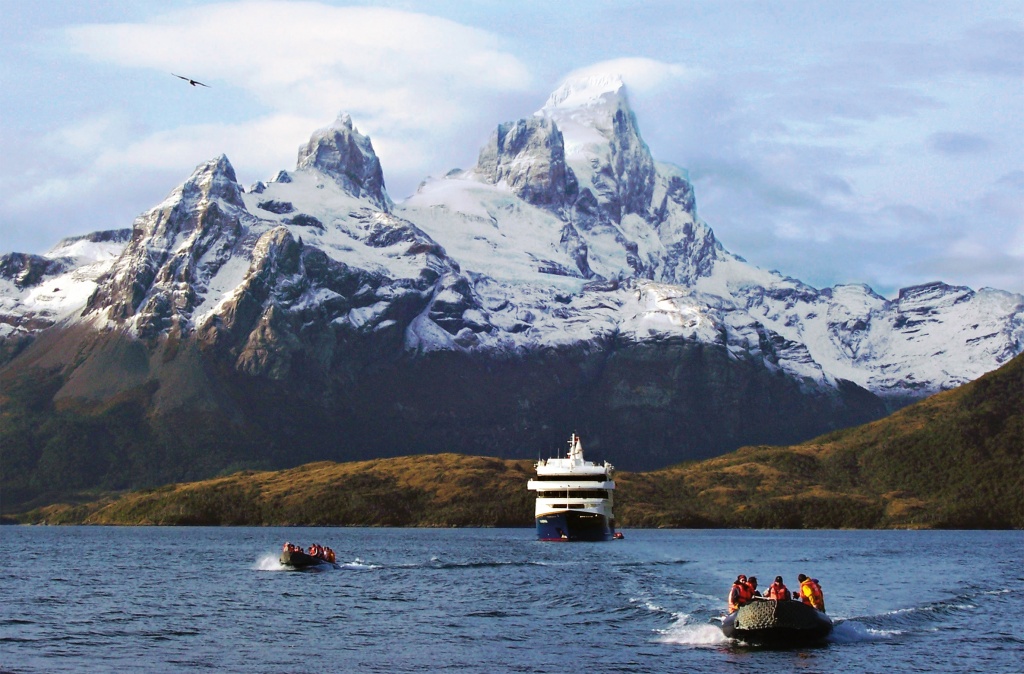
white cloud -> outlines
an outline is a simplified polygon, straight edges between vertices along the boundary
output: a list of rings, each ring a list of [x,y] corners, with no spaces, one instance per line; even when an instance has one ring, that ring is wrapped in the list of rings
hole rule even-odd
[[[632,93],[651,93],[668,84],[677,84],[682,81],[692,80],[702,76],[701,70],[680,64],[664,62],[642,57],[624,57],[599,62],[571,72],[565,79],[570,79],[595,75],[619,75]]]
[[[294,166],[298,145],[344,110],[374,143],[392,196],[401,199],[425,176],[472,163],[496,124],[532,113],[567,69],[593,62],[571,74],[619,74],[628,86],[644,138],[656,158],[686,167],[695,181],[698,210],[730,249],[757,263],[820,285],[859,279],[890,293],[902,284],[942,277],[949,282],[1024,290],[1024,222],[1019,122],[1020,20],[1012,11],[990,5],[966,18],[956,2],[896,7],[883,18],[836,6],[815,13],[715,4],[600,12],[583,3],[543,6],[460,3],[422,6],[449,19],[393,9],[334,6],[346,0],[312,2],[171,0],[174,9],[139,8],[130,21],[61,27],[59,45],[49,39],[50,31],[81,16],[112,16],[101,8],[72,13],[29,2],[40,14],[31,30],[16,27],[0,45],[7,83],[0,169],[0,227],[5,249],[42,249],[66,233],[128,224],[134,215],[155,203],[204,160],[225,152],[243,184]],[[194,91],[170,72],[196,77],[214,88]]]
[[[180,168],[226,152],[239,172],[265,174],[294,165],[295,150],[313,130],[327,123],[340,112],[349,112],[362,132],[372,137],[387,174],[425,174],[437,160],[437,148],[451,144],[486,99],[526,89],[531,75],[518,58],[503,49],[500,39],[491,33],[437,17],[383,8],[335,7],[317,3],[267,0],[220,3],[170,12],[145,23],[95,24],[72,27],[66,32],[73,49],[95,60],[131,68],[148,68],[193,77],[213,87],[212,93],[241,90],[265,107],[254,118],[238,123],[194,124],[159,131],[99,156],[97,166],[107,171],[121,167]]]
[[[215,85],[238,87],[251,93],[271,109],[331,118],[340,108],[414,125],[435,106],[451,109],[449,102],[482,92],[516,90],[529,85],[528,69],[513,55],[502,49],[497,36],[444,19],[391,9],[333,7],[317,3],[266,0],[215,4],[171,12],[146,23],[85,25],[69,29],[68,36],[75,49],[95,59],[130,67],[143,67],[178,72]]]

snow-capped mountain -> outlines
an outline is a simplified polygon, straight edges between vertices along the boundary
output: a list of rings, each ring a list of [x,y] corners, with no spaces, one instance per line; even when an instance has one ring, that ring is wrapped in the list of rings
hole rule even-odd
[[[282,410],[281,395],[332,428],[386,454],[444,448],[512,456],[537,449],[526,445],[563,423],[588,424],[604,435],[609,457],[624,466],[650,466],[723,451],[744,442],[788,441],[881,415],[879,396],[894,405],[972,380],[1024,350],[1024,296],[990,289],[974,290],[937,283],[904,289],[891,301],[858,284],[819,289],[752,265],[725,250],[698,213],[687,171],[652,158],[619,77],[591,77],[567,81],[530,117],[498,125],[474,167],[425,181],[414,195],[397,204],[388,194],[373,145],[344,114],[301,146],[295,170],[243,189],[224,155],[203,164],[162,202],[138,217],[131,230],[66,241],[45,256],[7,255],[0,262],[0,326],[9,373],[29,367],[48,348],[64,366],[58,399],[103,400],[152,383],[160,410],[201,403],[237,421],[248,419],[246,396],[258,394],[270,410]],[[42,339],[17,356],[32,338],[57,331],[74,332],[77,347]],[[87,334],[118,348],[84,347]],[[520,435],[495,441],[496,425]],[[127,368],[124,348],[136,354]]]
[[[81,312],[86,302],[95,291],[97,279],[109,270],[122,252],[131,234],[131,229],[122,229],[63,239],[54,248],[42,255],[15,253],[0,256],[0,352],[9,358],[17,346],[23,346],[33,334],[65,319],[75,319]]]

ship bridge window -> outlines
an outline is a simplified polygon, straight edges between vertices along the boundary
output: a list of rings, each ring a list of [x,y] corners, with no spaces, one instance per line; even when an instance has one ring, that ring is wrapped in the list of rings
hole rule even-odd
[[[564,475],[538,475],[532,479],[542,481],[574,481],[597,482],[605,482],[609,477],[604,473],[585,475],[575,473]]]
[[[563,498],[568,496],[574,498],[581,498],[604,499],[611,497],[609,491],[605,490],[562,490],[552,491],[538,491],[536,495],[540,498]]]

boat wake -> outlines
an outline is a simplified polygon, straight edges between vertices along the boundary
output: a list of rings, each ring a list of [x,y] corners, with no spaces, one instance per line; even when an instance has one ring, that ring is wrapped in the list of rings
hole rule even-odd
[[[691,623],[689,615],[684,614],[679,616],[676,622],[664,630],[660,630],[656,641],[662,643],[669,643],[697,648],[718,647],[732,642],[724,634],[718,625],[706,623]]]
[[[854,620],[836,621],[832,632],[827,642],[840,644],[885,641],[901,634],[899,630],[888,630],[873,628]]]
[[[253,570],[266,571],[283,571],[288,569],[279,563],[279,555],[275,553],[266,553],[260,557],[252,568]]]
[[[381,565],[368,563],[358,557],[350,562],[339,562],[341,568],[355,570],[374,570],[383,568]]]
[[[933,631],[944,626],[970,623],[983,610],[977,597],[977,593],[972,592],[925,603],[915,606],[891,610],[875,615],[857,616],[836,624],[835,641],[844,638],[849,641],[880,640]],[[1013,593],[1007,590],[990,590],[981,594],[997,603],[1005,598],[1010,598]]]
[[[698,623],[692,621],[693,617],[686,614],[674,614],[676,621],[664,630],[659,630],[659,635],[654,641],[698,648],[705,647],[718,647],[723,645],[741,643],[733,639],[726,637],[718,623]],[[855,620],[839,620],[835,622],[833,630],[826,641],[832,644],[845,644],[886,641],[902,633],[898,630],[889,630],[872,627]]]
[[[449,562],[435,556],[430,559],[429,563],[425,565],[419,564],[409,565],[412,567],[424,566],[428,568],[448,570],[447,569],[461,570],[496,569],[514,567],[525,567],[548,566],[550,565],[543,562],[530,560],[522,561],[517,560],[501,561],[483,561]]]
[[[280,564],[278,553],[266,553],[258,558],[251,568],[258,571],[290,571],[295,570],[290,567]],[[362,571],[365,570],[374,570],[384,568],[380,565],[367,562],[357,557],[348,562],[337,562],[338,566],[342,569]]]

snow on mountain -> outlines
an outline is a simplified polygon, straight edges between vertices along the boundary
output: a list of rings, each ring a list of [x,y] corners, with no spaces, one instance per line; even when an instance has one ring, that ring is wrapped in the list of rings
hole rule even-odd
[[[330,324],[338,340],[350,333],[397,340],[409,352],[452,350],[486,353],[520,353],[560,346],[595,345],[613,337],[639,343],[678,339],[724,347],[737,358],[753,358],[802,382],[836,388],[845,379],[882,395],[916,397],[962,383],[998,366],[1024,349],[1024,296],[993,290],[975,291],[938,284],[905,289],[891,301],[858,284],[820,290],[753,266],[725,250],[697,214],[693,188],[684,169],[654,160],[642,138],[621,78],[609,76],[569,79],[533,116],[499,125],[472,168],[427,181],[404,203],[391,202],[371,140],[358,132],[347,115],[315,133],[299,151],[296,169],[244,191],[225,156],[206,162],[164,201],[135,220],[132,237],[108,241],[106,249],[65,241],[45,257],[5,255],[0,272],[0,337],[38,329],[70,316],[108,329],[120,326],[142,337],[194,334],[209,344],[226,344],[243,372],[285,372],[291,331]]]
[[[131,234],[131,229],[98,232],[85,236],[62,239],[54,248],[42,255],[12,253],[0,256],[0,338],[23,337],[79,313],[97,286],[97,279],[108,271],[123,251]]]

